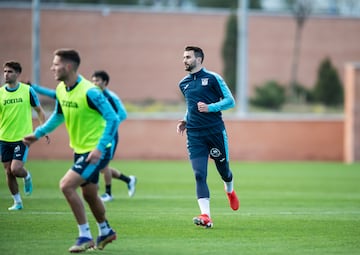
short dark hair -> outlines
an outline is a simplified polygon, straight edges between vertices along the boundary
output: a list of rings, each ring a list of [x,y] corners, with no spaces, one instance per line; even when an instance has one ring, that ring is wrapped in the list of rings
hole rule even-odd
[[[7,67],[11,68],[15,70],[15,72],[20,73],[22,72],[22,68],[20,63],[13,61],[8,61],[6,62],[5,62],[3,66],[4,68]]]
[[[99,77],[108,84],[110,79],[110,78],[107,72],[103,70],[97,70],[93,73],[92,77]]]
[[[81,61],[79,53],[75,50],[71,49],[59,49],[54,52],[54,55],[59,56],[61,59],[73,62],[74,63],[74,67],[76,70],[79,66]]]
[[[194,51],[194,54],[196,58],[200,57],[202,59],[201,62],[202,63],[204,59],[204,54],[203,50],[199,47],[195,46],[186,46],[185,49],[185,51]]]

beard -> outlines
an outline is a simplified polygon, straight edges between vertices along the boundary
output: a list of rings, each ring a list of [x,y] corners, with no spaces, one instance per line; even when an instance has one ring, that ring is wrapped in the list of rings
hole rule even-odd
[[[189,63],[191,64],[186,64],[185,67],[185,71],[191,72],[196,66],[195,63]]]

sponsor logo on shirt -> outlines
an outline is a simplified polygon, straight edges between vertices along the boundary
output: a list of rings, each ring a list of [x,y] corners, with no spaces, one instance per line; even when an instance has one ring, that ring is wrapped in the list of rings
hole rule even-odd
[[[22,98],[16,98],[12,99],[9,99],[3,100],[3,105],[18,103],[22,103],[23,102]]]
[[[78,106],[77,102],[67,101],[66,100],[62,100],[61,105],[63,107],[74,108],[78,108]]]

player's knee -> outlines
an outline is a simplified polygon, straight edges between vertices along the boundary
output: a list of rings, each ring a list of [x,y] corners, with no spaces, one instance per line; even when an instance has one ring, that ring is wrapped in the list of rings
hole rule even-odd
[[[59,187],[63,194],[65,194],[65,195],[70,193],[71,191],[71,187],[67,181],[66,178],[62,178],[59,183]]]
[[[13,166],[11,166],[10,171],[11,174],[15,176],[19,177],[22,170],[23,170],[23,166],[15,165]]]
[[[200,171],[198,171],[194,170],[194,174],[196,182],[205,182],[206,180],[206,176]]]

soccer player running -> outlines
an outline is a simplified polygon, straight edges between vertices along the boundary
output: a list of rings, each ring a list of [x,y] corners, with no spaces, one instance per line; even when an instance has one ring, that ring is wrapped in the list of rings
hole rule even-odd
[[[118,96],[107,88],[110,78],[107,72],[102,70],[98,70],[93,73],[92,78],[93,83],[101,89],[115,111],[118,115],[120,122],[124,121],[127,117],[127,113],[125,108],[122,102]],[[101,172],[104,174],[105,186],[105,193],[101,195],[101,199],[105,202],[113,200],[112,193],[112,188],[111,186],[112,182],[112,178],[124,181],[127,184],[129,197],[133,197],[135,193],[137,180],[135,176],[127,176],[113,168],[110,168],[108,164]],[[117,147],[118,141],[118,132],[116,132],[114,145],[112,145],[114,153]]]
[[[12,61],[4,63],[3,68],[5,84],[0,89],[0,136],[1,158],[6,174],[7,184],[13,198],[14,202],[13,206],[9,207],[8,210],[13,211],[24,209],[18,185],[17,178],[24,178],[24,194],[29,196],[32,192],[32,180],[30,172],[24,168],[24,164],[27,160],[28,148],[22,141],[23,137],[29,134],[33,131],[32,116],[32,108],[36,111],[40,125],[45,121],[45,114],[41,106],[35,91],[28,86],[18,81],[19,76],[21,75],[22,69],[20,63]]]
[[[239,201],[234,190],[233,175],[229,167],[229,156],[227,135],[221,111],[234,107],[235,103],[234,99],[228,87],[222,78],[218,74],[206,70],[203,66],[204,54],[201,48],[193,46],[187,46],[184,51],[183,60],[185,70],[190,73],[180,81],[179,87],[184,96],[186,101],[187,109],[184,119],[179,121],[177,127],[177,132],[182,135],[186,129],[187,137],[187,146],[190,160],[196,180],[196,193],[201,214],[193,219],[194,224],[208,228],[214,227],[210,212],[210,195],[209,188],[207,184],[207,177],[208,157],[212,158],[215,162],[216,168],[224,183],[225,191],[229,200],[230,206],[233,210],[238,210],[239,206]]]
[[[94,247],[94,243],[82,200],[77,192],[77,188],[81,187],[83,197],[89,206],[98,226],[99,234],[96,241],[96,247],[101,250],[109,243],[116,239],[116,232],[110,227],[105,214],[105,207],[98,194],[98,187],[99,171],[107,165],[111,157],[111,143],[114,138],[119,122],[117,115],[99,88],[77,73],[80,62],[80,57],[77,51],[70,49],[60,49],[55,51],[51,69],[54,73],[54,78],[60,82],[56,88],[56,103],[54,111],[46,123],[36,129],[33,134],[26,136],[23,141],[29,146],[43,136],[51,132],[64,122],[68,131],[70,142],[70,146],[74,151],[74,164],[66,173],[60,181],[60,187],[69,205],[78,224],[79,235],[75,244],[69,248],[69,252],[83,252]]]
[[[127,113],[125,108],[122,102],[118,96],[113,92],[108,89],[110,77],[106,71],[100,70],[94,72],[91,77],[94,84],[99,87],[103,91],[104,95],[108,100],[116,113],[117,113],[120,123],[127,118]],[[112,190],[112,178],[123,181],[127,184],[128,192],[129,197],[133,197],[135,193],[136,189],[137,178],[132,175],[128,176],[121,172],[117,170],[106,165],[104,169],[101,170],[104,176],[105,186],[105,193],[100,196],[103,202],[113,201]],[[51,98],[56,99],[56,94],[55,90],[43,87],[39,85],[28,82],[29,85],[39,94],[47,96]],[[112,144],[113,148],[112,147],[113,152],[112,156],[114,156],[117,147],[118,141],[118,132],[116,132],[115,139]]]

